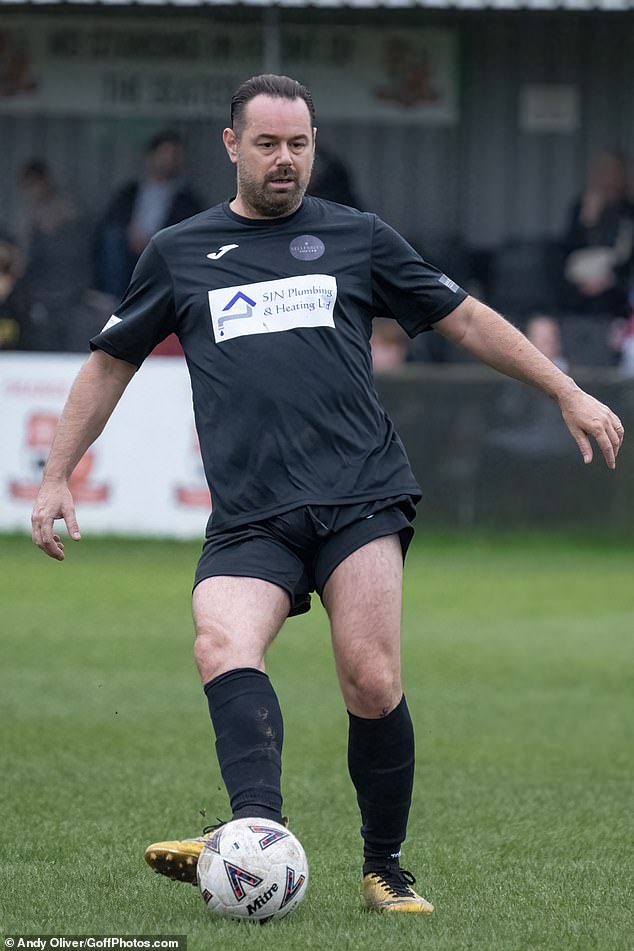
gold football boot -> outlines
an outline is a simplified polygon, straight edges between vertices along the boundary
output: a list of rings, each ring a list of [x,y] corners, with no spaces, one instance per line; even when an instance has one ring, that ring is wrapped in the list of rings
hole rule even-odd
[[[203,835],[189,839],[159,842],[149,845],[145,851],[144,857],[147,863],[156,873],[161,874],[175,880],[184,882],[194,885],[198,884],[196,874],[198,859],[206,843],[223,824],[204,828]]]
[[[198,859],[205,845],[227,823],[219,822],[215,825],[205,827],[201,836],[182,840],[167,841],[154,843],[147,847],[144,856],[147,863],[155,872],[175,880],[197,885],[197,867]],[[288,827],[288,817],[283,817],[282,824]]]
[[[411,886],[417,881],[411,873],[398,867],[394,868],[387,867],[382,869],[369,871],[363,875],[362,892],[362,897],[368,909],[381,912],[393,913],[394,912],[431,914],[434,910],[434,906],[415,892]]]

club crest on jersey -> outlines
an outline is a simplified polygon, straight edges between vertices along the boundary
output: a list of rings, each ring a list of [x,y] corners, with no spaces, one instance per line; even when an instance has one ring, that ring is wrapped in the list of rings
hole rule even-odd
[[[256,826],[249,826],[250,830],[256,834],[263,833],[264,835],[259,841],[260,848],[264,850],[284,838],[288,837],[288,833],[277,829],[273,829],[265,826],[258,825]]]
[[[225,860],[224,863],[226,873],[233,892],[237,901],[240,902],[246,897],[246,893],[243,884],[252,887],[256,887],[262,883],[263,879]]]
[[[291,277],[245,285],[221,288],[207,291],[215,343],[220,344],[233,339],[250,335],[317,327],[334,327],[334,309],[337,297],[337,283],[334,275],[312,274]]]
[[[311,261],[316,260],[324,254],[325,250],[325,246],[323,242],[319,237],[312,235],[302,235],[295,238],[290,242],[289,249],[291,255],[296,259],[302,261]]]
[[[303,874],[296,878],[296,874],[295,870],[287,866],[286,871],[286,883],[284,895],[280,905],[280,909],[290,902],[302,887],[305,881],[305,875]]]

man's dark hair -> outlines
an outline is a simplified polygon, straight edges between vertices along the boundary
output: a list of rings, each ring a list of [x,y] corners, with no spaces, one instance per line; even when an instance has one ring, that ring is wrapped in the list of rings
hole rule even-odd
[[[155,151],[162,145],[167,143],[179,146],[183,146],[183,140],[179,133],[173,130],[162,130],[156,134],[147,142],[146,149],[146,154],[149,154]]]
[[[274,98],[280,98],[292,100],[301,99],[305,102],[310,115],[311,127],[315,126],[315,109],[311,93],[305,86],[290,77],[271,74],[261,74],[253,77],[243,83],[235,92],[231,101],[231,125],[237,132],[244,123],[244,112],[249,101],[259,95],[264,95]]]

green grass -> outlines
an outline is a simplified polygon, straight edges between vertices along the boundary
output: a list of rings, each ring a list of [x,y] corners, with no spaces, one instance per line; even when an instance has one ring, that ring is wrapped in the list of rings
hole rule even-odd
[[[371,916],[360,909],[358,894],[360,840],[355,802],[346,771],[346,716],[338,695],[322,608],[285,626],[270,656],[269,668],[286,716],[284,804],[309,857],[312,878],[308,897],[295,916],[264,928],[212,920],[194,889],[153,876],[142,861],[143,848],[152,840],[196,833],[204,821],[227,815],[204,700],[193,668],[188,594],[198,547],[189,544],[84,540],[61,565],[46,559],[23,538],[0,538],[2,794],[0,922],[5,933],[186,933],[191,949],[399,949],[504,951],[590,949],[617,951],[634,948],[632,885],[632,672],[634,624],[633,544],[603,540],[424,536],[422,531],[408,559],[403,641],[406,688],[417,731],[416,797],[403,859],[437,909],[433,918]]]

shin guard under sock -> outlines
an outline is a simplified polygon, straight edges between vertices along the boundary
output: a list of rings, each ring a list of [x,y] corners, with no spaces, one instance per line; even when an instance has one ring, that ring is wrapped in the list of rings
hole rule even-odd
[[[401,845],[405,839],[414,778],[414,736],[412,723],[404,696],[399,705],[385,717],[377,719],[361,718],[349,713],[348,767],[356,792],[362,819],[361,833],[364,841],[365,872],[374,867],[398,862]]]
[[[277,697],[267,675],[255,668],[240,668],[226,672],[206,684],[204,688],[216,737],[216,750],[223,779],[229,795],[233,819],[248,817],[270,818],[281,823],[281,758],[283,739],[283,721]]]

